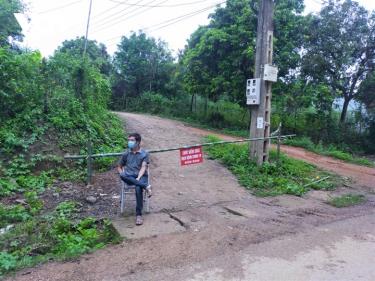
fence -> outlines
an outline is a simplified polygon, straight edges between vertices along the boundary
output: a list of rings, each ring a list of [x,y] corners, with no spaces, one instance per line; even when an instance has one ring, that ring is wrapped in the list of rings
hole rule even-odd
[[[222,141],[197,144],[179,147],[168,148],[164,149],[158,149],[148,150],[149,153],[159,153],[178,150],[183,149],[193,148],[203,146],[201,147],[207,146],[224,144],[239,143],[255,141],[261,141],[266,140],[277,139],[277,146],[278,156],[280,153],[280,148],[281,140],[287,138],[296,136],[295,134],[287,135],[280,135],[281,130],[277,129],[279,130],[275,132],[279,135],[265,138],[251,138],[238,140],[228,141]],[[66,155],[63,159],[70,159],[74,160],[83,159],[87,159],[87,183],[91,183],[93,172],[93,159],[97,158],[108,157],[117,157],[121,156],[124,152],[116,153],[112,153],[92,154],[92,145],[89,140],[87,147],[88,155]]]

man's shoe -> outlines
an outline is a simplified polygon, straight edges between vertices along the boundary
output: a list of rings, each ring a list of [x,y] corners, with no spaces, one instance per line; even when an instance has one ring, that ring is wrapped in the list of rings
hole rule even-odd
[[[143,220],[142,216],[136,216],[136,225],[142,225],[143,224]]]
[[[147,196],[150,197],[152,196],[152,192],[151,185],[148,185],[146,188]]]

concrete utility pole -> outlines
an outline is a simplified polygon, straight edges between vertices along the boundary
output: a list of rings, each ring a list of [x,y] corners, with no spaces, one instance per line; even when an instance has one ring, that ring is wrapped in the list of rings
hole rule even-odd
[[[269,137],[270,133],[271,98],[272,81],[265,81],[265,69],[268,65],[272,65],[273,53],[273,13],[274,5],[273,0],[260,0],[260,8],[258,18],[256,50],[255,73],[255,78],[260,78],[260,90],[259,105],[253,105],[250,107],[251,113],[250,138],[264,138]],[[269,149],[269,139],[250,143],[250,158],[256,160],[257,164],[261,165],[266,161],[268,161]]]
[[[87,49],[88,37],[89,28],[91,15],[92,5],[92,0],[90,0],[89,6],[89,10],[88,15],[86,28],[85,39],[84,44],[83,57],[85,57]]]

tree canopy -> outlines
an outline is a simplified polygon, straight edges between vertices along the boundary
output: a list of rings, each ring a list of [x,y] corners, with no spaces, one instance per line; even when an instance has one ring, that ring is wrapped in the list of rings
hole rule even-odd
[[[16,13],[21,13],[24,9],[23,3],[19,0],[0,0],[0,47],[9,44],[8,37],[10,37],[17,40],[21,40],[23,36],[22,33],[22,29],[14,15]]]
[[[332,96],[343,98],[343,107],[340,120],[343,124],[345,120],[348,107],[350,101],[357,97],[361,83],[374,71],[375,64],[375,13],[371,14],[356,2],[351,0],[340,1],[334,0],[330,0],[323,8],[317,16],[312,16],[309,26],[307,37],[304,47],[304,55],[302,65],[303,72],[307,79],[317,83],[324,83],[330,87]]]

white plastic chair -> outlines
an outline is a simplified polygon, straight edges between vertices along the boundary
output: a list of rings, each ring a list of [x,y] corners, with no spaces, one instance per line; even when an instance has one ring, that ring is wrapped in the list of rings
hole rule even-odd
[[[120,202],[120,211],[122,215],[125,209],[126,201],[128,195],[134,195],[134,200],[136,200],[135,187],[137,186],[133,185],[129,185],[126,183],[121,179],[120,178],[121,183]],[[147,193],[143,188],[143,194],[144,208],[147,214],[150,212],[150,197],[148,197]],[[150,185],[150,177],[149,166],[147,170],[148,176],[148,185]]]

